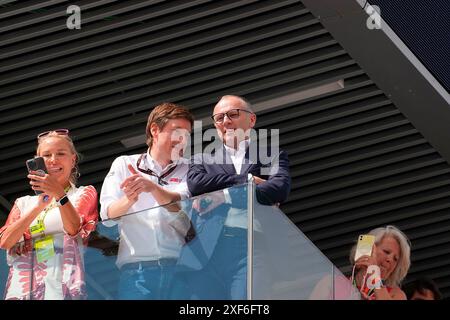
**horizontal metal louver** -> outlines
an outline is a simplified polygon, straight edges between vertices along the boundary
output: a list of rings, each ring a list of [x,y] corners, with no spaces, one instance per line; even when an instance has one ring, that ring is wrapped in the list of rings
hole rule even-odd
[[[69,31],[66,27],[68,1],[34,1],[12,2],[0,5],[0,194],[1,219],[6,219],[9,205],[18,197],[30,193],[24,162],[34,155],[37,133],[51,129],[65,127],[70,129],[78,150],[82,155],[80,185],[93,184],[100,193],[102,180],[116,156],[140,152],[145,149],[145,143],[127,149],[120,140],[144,134],[148,114],[153,106],[166,100],[186,105],[198,119],[207,119],[219,96],[232,93],[243,95],[256,105],[332,82],[343,81],[343,89],[297,101],[284,103],[258,111],[257,127],[280,129],[280,146],[289,153],[292,178],[292,191],[282,210],[342,271],[349,272],[348,253],[357,235],[378,226],[389,224],[397,225],[410,237],[413,246],[410,279],[426,274],[435,280],[446,297],[450,296],[450,166],[423,136],[310,11],[299,0],[261,1],[111,1],[69,1],[82,9],[82,29]]]

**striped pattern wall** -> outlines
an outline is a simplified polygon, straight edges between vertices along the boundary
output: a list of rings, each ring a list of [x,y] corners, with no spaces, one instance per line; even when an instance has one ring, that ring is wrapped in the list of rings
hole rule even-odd
[[[281,102],[257,111],[259,128],[279,128],[281,135],[281,147],[289,152],[293,185],[289,200],[281,208],[297,226],[344,272],[349,272],[348,253],[357,235],[380,225],[395,224],[410,237],[413,246],[410,279],[423,275],[433,277],[446,297],[450,296],[450,166],[387,97],[299,0],[255,1],[208,1],[204,0],[142,1],[117,1],[109,0],[87,1],[43,1],[29,0],[0,4],[0,175],[1,215],[4,220],[14,198],[30,193],[24,162],[34,155],[36,133],[55,128],[70,128],[78,150],[83,155],[80,184],[94,184],[100,193],[102,181],[115,156],[140,152],[145,149],[145,143],[127,149],[120,140],[143,134],[150,108],[164,100],[185,104],[199,119],[206,119],[220,96],[231,93],[243,95],[257,106],[271,99]],[[282,97],[341,80],[344,88],[298,101],[284,101]],[[69,4],[81,6],[81,30],[68,30],[66,9]]]

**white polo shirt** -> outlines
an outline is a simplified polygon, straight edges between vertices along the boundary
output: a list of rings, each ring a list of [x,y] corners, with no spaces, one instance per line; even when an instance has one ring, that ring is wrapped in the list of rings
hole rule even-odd
[[[116,263],[119,268],[126,263],[157,260],[161,258],[177,258],[184,242],[184,230],[179,229],[180,224],[189,229],[189,222],[185,216],[172,212],[160,207],[151,193],[141,193],[137,202],[120,219],[108,220],[107,210],[111,203],[123,197],[124,193],[119,186],[126,178],[132,175],[128,168],[128,164],[132,165],[139,174],[153,182],[158,183],[157,177],[143,173],[137,170],[137,162],[141,154],[127,156],[121,156],[115,159],[108,174],[104,180],[100,197],[101,208],[100,213],[104,225],[111,226],[118,224],[120,239],[118,257]],[[161,187],[170,191],[179,193],[182,200],[190,197],[186,181],[189,164],[189,160],[184,158],[163,168],[153,159],[147,151],[139,166],[142,169],[150,169],[160,177],[174,166],[177,167],[164,179],[168,184]]]

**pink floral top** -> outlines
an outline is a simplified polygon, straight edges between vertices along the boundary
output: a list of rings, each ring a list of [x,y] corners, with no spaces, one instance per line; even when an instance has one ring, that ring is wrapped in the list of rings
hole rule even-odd
[[[80,228],[77,235],[69,236],[63,228],[58,206],[50,210],[43,221],[46,227],[45,234],[53,234],[54,253],[49,259],[38,261],[29,229],[24,233],[22,241],[8,251],[7,260],[10,268],[5,291],[5,299],[31,299],[35,300],[86,299],[86,287],[84,279],[84,267],[82,251],[83,247],[83,241],[86,242],[89,235],[95,228],[98,220],[97,193],[93,186],[79,187],[72,186],[67,194],[72,204],[80,216]],[[38,201],[37,196],[26,196],[17,199],[9,215],[6,223],[0,230],[0,235],[11,224],[18,220],[23,212],[29,211]]]

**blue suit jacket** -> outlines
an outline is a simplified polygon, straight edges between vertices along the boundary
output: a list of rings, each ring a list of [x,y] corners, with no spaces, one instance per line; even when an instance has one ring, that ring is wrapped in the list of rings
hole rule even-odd
[[[289,173],[289,160],[286,152],[282,151],[276,154],[271,154],[269,149],[260,150],[259,146],[256,152],[249,153],[251,145],[247,150],[244,162],[241,168],[241,174],[237,174],[232,162],[224,148],[213,154],[199,154],[194,157],[187,176],[187,183],[190,193],[195,196],[247,183],[248,173],[266,180],[266,181],[256,186],[256,196],[259,203],[266,205],[271,205],[284,202],[287,198],[290,190],[291,180]],[[247,209],[247,187],[228,190],[232,200],[231,204],[223,203],[211,212],[201,216],[193,212],[191,218],[196,231],[196,237],[182,248],[179,260],[180,270],[187,269],[200,270],[205,266],[211,257],[222,229],[230,207]],[[263,160],[260,155],[267,155]]]
[[[278,203],[282,203],[287,199],[290,189],[291,181],[289,173],[289,162],[287,153],[282,151],[277,154],[272,154],[270,149],[261,150],[262,146],[255,150],[256,159],[253,159],[249,152],[251,145],[247,150],[240,174],[236,173],[233,163],[226,152],[224,147],[213,155],[205,154],[196,155],[189,169],[187,177],[187,184],[190,192],[194,196],[247,183],[248,172],[252,174],[266,180],[266,181],[256,186],[256,193],[258,201],[262,204],[271,205]],[[267,155],[267,159],[261,159],[260,155]]]

